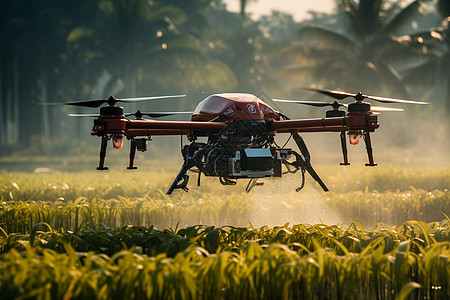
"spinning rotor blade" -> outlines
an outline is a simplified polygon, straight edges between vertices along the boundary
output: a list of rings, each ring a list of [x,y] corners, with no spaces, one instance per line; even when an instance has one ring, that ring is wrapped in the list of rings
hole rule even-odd
[[[129,98],[117,99],[111,95],[108,99],[94,100],[90,100],[74,101],[58,103],[37,103],[43,105],[68,105],[88,107],[95,108],[100,107],[102,104],[107,103],[110,105],[113,105],[118,102],[131,103],[141,101],[158,100],[162,99],[175,98],[181,98],[187,95],[170,95],[166,96],[157,96],[147,97]]]
[[[395,103],[416,104],[429,104],[428,102],[424,102],[408,100],[399,99],[374,96],[365,95],[360,92],[356,94],[341,91],[321,89],[315,88],[303,88],[301,89],[318,92],[334,98],[342,100],[348,97],[351,97],[358,101],[362,101],[364,99],[369,99],[384,103]]]
[[[324,102],[315,101],[301,100],[291,100],[277,99],[273,99],[273,101],[280,102],[294,103],[307,105],[319,107],[323,107],[330,106],[334,107],[335,106],[339,107],[342,106],[347,106],[344,104],[338,103],[336,100],[334,103]]]
[[[336,109],[340,107],[348,107],[348,104],[343,104],[336,101],[332,103],[330,102],[308,101],[310,100],[291,100],[277,99],[273,99],[273,101],[281,102],[292,103],[307,105],[318,107],[323,107],[330,106]],[[380,106],[371,106],[370,112],[400,112],[404,111],[404,109],[400,108],[378,107]]]
[[[189,111],[181,112],[144,112],[138,111],[135,113],[129,113],[123,114],[127,117],[130,116],[134,116],[139,119],[140,118],[144,117],[142,116],[147,116],[152,118],[156,118],[173,115],[182,114],[191,114],[194,112],[187,112]]]
[[[147,116],[152,118],[156,118],[173,115],[182,114],[191,114],[194,112],[142,112],[138,111],[135,113],[126,113],[123,115],[127,117],[130,116],[134,116],[140,119],[144,116]],[[69,116],[74,117],[98,117],[101,115],[97,114],[90,114],[76,113],[72,113],[74,114],[69,114]]]
[[[69,105],[87,107],[96,108],[101,106],[102,104],[107,102],[109,100],[87,100],[85,101],[75,101],[60,103],[62,105]]]
[[[371,106],[371,109],[369,109],[373,112],[401,112],[405,110],[401,108],[391,108],[385,107]]]
[[[97,114],[68,114],[69,116],[74,117],[98,117],[101,115]]]
[[[53,105],[70,105],[87,107],[96,108],[100,106],[104,103],[108,101],[109,100],[84,100],[82,101],[73,101],[69,102],[51,103],[47,103],[49,102],[43,103],[37,103],[35,104],[42,105],[50,106]]]
[[[391,98],[380,97],[372,96],[364,96],[368,99],[370,99],[383,103],[396,103],[415,104],[429,104],[429,102],[425,102],[408,100],[399,99]]]
[[[185,95],[170,95],[168,96],[160,96],[146,97],[128,98],[121,99],[117,99],[119,103],[120,102],[129,103],[141,101],[156,100],[170,98],[181,98],[187,96]]]
[[[348,97],[352,97],[355,95],[353,94],[352,94],[344,92],[332,90],[328,90],[315,88],[309,88],[305,87],[307,88],[301,88],[301,89],[318,92],[334,98],[342,100]]]

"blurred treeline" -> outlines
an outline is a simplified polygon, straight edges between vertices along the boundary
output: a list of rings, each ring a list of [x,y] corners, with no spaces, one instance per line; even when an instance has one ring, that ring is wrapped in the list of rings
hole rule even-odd
[[[222,0],[0,0],[0,155],[15,153],[38,154],[60,147],[63,152],[71,149],[78,140],[89,139],[91,120],[68,118],[67,112],[98,112],[94,110],[60,106],[41,106],[36,103],[89,99],[102,99],[112,95],[119,97],[149,96],[182,93],[188,95],[185,100],[170,100],[127,106],[125,111],[146,110],[193,110],[196,104],[211,93],[234,92],[264,93],[276,97],[305,97],[297,88],[301,86],[313,86],[347,90],[353,92],[361,90],[370,94],[426,100],[434,103],[437,111],[444,106],[450,114],[450,35],[449,30],[450,0],[433,1],[337,0],[334,13],[326,14],[311,12],[304,22],[296,22],[290,14],[273,11],[271,15],[255,20],[246,12],[247,1],[241,0],[241,13],[229,12]]]

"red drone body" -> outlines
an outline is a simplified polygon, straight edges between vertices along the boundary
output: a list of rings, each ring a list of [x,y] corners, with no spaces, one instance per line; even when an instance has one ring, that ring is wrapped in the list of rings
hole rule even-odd
[[[251,94],[235,93],[233,94],[218,94],[212,95],[200,102],[194,111],[191,120],[194,121],[207,122],[215,120],[225,121],[244,120],[279,120],[280,116],[276,113],[274,109],[257,97]]]

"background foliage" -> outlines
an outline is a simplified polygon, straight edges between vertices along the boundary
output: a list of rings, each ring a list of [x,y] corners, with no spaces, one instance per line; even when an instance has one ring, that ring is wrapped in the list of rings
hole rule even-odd
[[[40,0],[36,1],[2,0],[0,10],[0,39],[3,46],[0,50],[0,154],[19,153],[33,146],[40,153],[48,154],[63,144],[75,144],[84,141],[92,142],[88,135],[90,123],[83,120],[71,120],[65,114],[69,112],[82,112],[79,108],[70,108],[39,106],[35,103],[104,98],[112,94],[119,97],[184,93],[188,95],[185,101],[176,103],[180,110],[192,110],[198,102],[211,93],[231,91],[257,93],[263,92],[278,97],[310,97],[295,90],[300,86],[315,85],[333,88],[360,90],[380,95],[408,97],[429,100],[435,105],[433,114],[439,117],[440,108],[449,103],[448,80],[448,6],[445,1],[413,1],[409,3],[386,1],[336,1],[336,10],[328,15],[313,13],[303,22],[295,22],[291,15],[275,11],[257,20],[250,19],[246,13],[247,1],[241,1],[241,13],[228,12],[222,0],[162,1],[124,0]],[[140,109],[162,110],[172,108],[173,101],[140,105]],[[137,106],[131,105],[126,110],[135,111]]]

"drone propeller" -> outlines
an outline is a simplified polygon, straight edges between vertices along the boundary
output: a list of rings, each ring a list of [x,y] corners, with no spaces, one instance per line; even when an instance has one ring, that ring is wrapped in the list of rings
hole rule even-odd
[[[318,107],[323,107],[330,106],[336,109],[343,106],[345,107],[348,105],[340,103],[336,101],[332,102],[333,103],[327,102],[312,101],[306,100],[293,100],[277,99],[273,99],[273,101],[280,102],[294,103],[301,104]]]
[[[306,105],[318,107],[323,107],[330,106],[334,108],[332,109],[338,110],[340,106],[341,107],[348,107],[348,104],[339,103],[338,101],[330,102],[309,101],[307,100],[291,100],[277,99],[273,99],[273,101],[280,102],[293,103]],[[372,106],[370,107],[370,111],[375,112],[400,112],[405,110],[401,108],[400,108],[378,107],[380,106]]]
[[[156,100],[172,98],[181,98],[187,95],[170,95],[166,96],[162,96],[144,97],[139,97],[118,99],[112,96],[107,99],[97,100],[90,100],[74,101],[59,103],[37,103],[43,105],[68,105],[88,107],[95,108],[100,107],[102,104],[107,103],[111,106],[114,106],[117,102],[130,103],[142,101]]]
[[[79,113],[71,114],[73,113],[69,114],[67,114],[71,117],[98,117],[101,115],[97,114],[83,114]]]
[[[194,112],[187,112],[189,111],[183,112],[141,112],[139,109],[137,112],[133,113],[126,113],[123,115],[127,117],[130,116],[134,116],[138,119],[142,119],[143,116],[147,116],[153,118],[165,117],[166,116],[182,114],[191,114]],[[97,114],[69,114],[69,116],[74,117],[98,117],[101,115]]]
[[[375,112],[401,112],[405,110],[401,108],[393,108],[385,107],[371,106],[371,107],[370,111]]]
[[[190,114],[194,113],[189,111],[179,112],[142,112],[139,110],[134,113],[129,113],[123,114],[127,117],[130,116],[134,116],[138,119],[142,119],[143,116],[147,116],[152,118],[156,118],[173,115],[184,114]]]
[[[305,87],[304,90],[315,91],[340,100],[350,97],[354,98],[357,101],[361,101],[365,99],[369,99],[384,103],[394,103],[417,104],[429,104],[428,102],[424,102],[408,100],[399,99],[374,96],[365,95],[360,92],[356,94],[341,91],[321,89],[315,88],[311,88]]]

